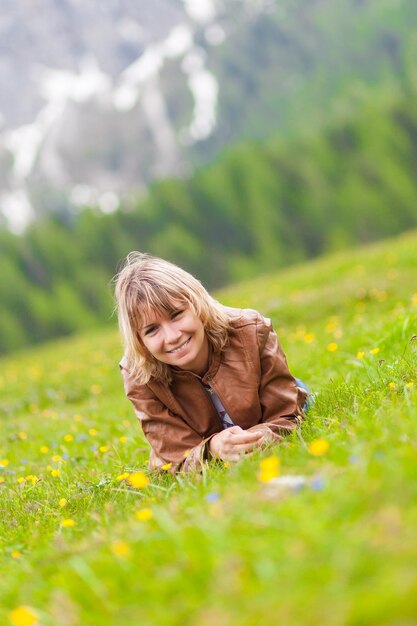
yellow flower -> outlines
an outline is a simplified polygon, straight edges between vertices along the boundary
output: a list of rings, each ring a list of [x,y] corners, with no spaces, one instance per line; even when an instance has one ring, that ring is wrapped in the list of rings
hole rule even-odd
[[[328,344],[327,349],[330,352],[335,352],[338,348],[338,347],[337,343],[333,342],[332,342]]]
[[[149,479],[144,473],[139,471],[140,472],[137,472],[131,473],[127,479],[127,482],[133,487],[138,489],[145,488],[149,483]]]
[[[109,447],[105,445],[99,447],[99,451],[104,453],[109,451]]]
[[[35,484],[39,481],[39,478],[35,475],[28,475],[24,478],[28,481],[32,482],[33,486]]]
[[[0,484],[3,483],[4,483],[4,478],[2,477],[0,477]]]
[[[90,428],[88,431],[89,435],[91,436],[95,436],[99,433],[98,432],[95,428]]]
[[[334,332],[337,327],[338,323],[338,322],[337,318],[331,318],[327,323],[325,327],[325,331],[328,333],[330,333]]]
[[[21,431],[18,434],[19,439],[24,440],[28,439],[27,438],[27,434],[25,432]]]
[[[65,527],[64,528],[68,527],[72,527],[75,525],[75,521],[72,519],[63,519],[61,522],[61,527]]]
[[[396,383],[394,382],[390,382],[388,385],[389,388],[394,389],[396,388]]]
[[[412,295],[412,305],[417,306],[417,293]]]
[[[167,463],[162,466],[161,465],[161,469],[167,471],[171,468],[172,464],[173,463]]]
[[[15,550],[11,552],[11,557],[14,559],[20,559],[22,555],[20,551],[16,550]]]
[[[47,454],[49,452],[49,448],[46,446],[44,445],[40,447],[40,452],[43,454]]]
[[[278,477],[279,473],[280,465],[280,459],[275,456],[271,456],[264,459],[260,462],[260,471],[258,475],[258,479],[262,482],[267,483],[272,479]]]
[[[278,457],[274,456],[270,456],[263,459],[260,463],[260,469],[266,471],[275,470],[279,467],[280,461]]]
[[[67,442],[72,442],[74,438],[73,435],[69,434],[66,434],[64,437],[64,441]]]
[[[363,351],[358,351],[356,356],[357,356],[358,359],[363,359],[365,354]]]
[[[121,475],[117,476],[117,478],[116,479],[120,481],[124,480],[129,477],[129,473],[127,472],[122,473]]]
[[[379,353],[380,349],[381,348],[377,347],[375,348],[370,350],[370,353],[373,355],[375,355]]]
[[[127,441],[127,437],[123,436],[122,435],[119,439],[120,442],[122,443],[126,443]]]
[[[59,505],[61,508],[66,506],[67,503],[67,499],[63,498],[62,497],[59,501]]]
[[[111,550],[115,556],[120,557],[118,558],[126,559],[130,554],[130,546],[125,542],[121,540],[114,540],[110,545]]]
[[[17,477],[17,482],[19,483],[23,483],[25,480],[25,478],[23,477],[19,477],[18,479]]]
[[[58,469],[53,469],[51,472],[51,476],[54,477],[59,477],[60,473],[60,470]]]
[[[61,460],[61,456],[59,455],[55,455],[52,457],[52,461],[55,462],[59,462]]]
[[[4,459],[0,461],[0,466],[5,467],[7,467],[9,465],[9,461],[8,459]]]
[[[144,508],[139,510],[135,513],[135,518],[139,521],[146,521],[150,520],[153,516],[153,512],[152,509],[148,508]]]
[[[407,382],[405,386],[405,387],[410,388],[414,386],[414,384],[411,380],[410,382]]]
[[[308,451],[314,456],[321,456],[327,453],[327,452],[329,448],[329,444],[327,440],[321,439],[316,439],[311,442],[308,446]]]
[[[32,607],[26,606],[20,606],[15,609],[9,613],[9,618],[13,626],[35,626],[39,621],[39,617],[36,611]]]
[[[313,342],[315,338],[315,334],[312,332],[305,334],[304,339],[306,343],[311,343]]]

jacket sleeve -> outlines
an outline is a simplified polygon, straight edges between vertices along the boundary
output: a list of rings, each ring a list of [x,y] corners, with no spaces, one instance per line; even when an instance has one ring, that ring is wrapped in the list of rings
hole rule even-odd
[[[304,406],[307,394],[304,390],[296,386],[296,381],[289,371],[285,355],[269,320],[261,318],[257,326],[259,352],[261,373],[259,395],[262,412],[262,422],[273,432],[277,439],[281,439],[281,436],[293,431],[304,418],[302,406]]]
[[[127,369],[120,365],[126,395],[132,403],[136,415],[140,421],[143,432],[151,447],[149,470],[157,470],[170,463],[169,472],[200,470],[204,461],[208,459],[208,443],[211,438],[202,439],[200,435],[186,424],[181,416],[174,413],[160,401],[147,385],[138,385],[130,375]]]

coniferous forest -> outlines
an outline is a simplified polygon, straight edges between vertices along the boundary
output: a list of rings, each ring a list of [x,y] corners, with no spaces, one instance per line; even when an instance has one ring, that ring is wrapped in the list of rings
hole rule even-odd
[[[387,90],[377,99],[369,97],[358,114],[349,116],[316,133],[313,129],[293,139],[272,136],[268,141],[240,143],[222,154],[216,162],[198,170],[187,180],[173,179],[154,183],[132,208],[105,215],[90,207],[70,218],[54,216],[37,221],[20,237],[3,231],[0,236],[0,260],[2,279],[0,286],[0,351],[4,352],[110,321],[113,325],[111,278],[124,256],[131,250],[147,251],[178,263],[194,273],[210,288],[285,266],[331,251],[393,235],[417,226],[417,108],[415,91],[408,86],[408,94],[399,96]]]

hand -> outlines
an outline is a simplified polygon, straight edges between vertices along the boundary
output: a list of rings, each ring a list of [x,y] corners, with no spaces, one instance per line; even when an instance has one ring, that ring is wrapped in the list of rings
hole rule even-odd
[[[226,461],[238,461],[241,455],[251,451],[255,448],[262,444],[264,433],[260,431],[249,432],[244,430],[238,426],[234,426],[218,433],[209,441],[209,450],[213,457]]]
[[[248,432],[256,432],[261,434],[262,438],[258,445],[265,445],[271,443],[276,443],[277,439],[282,439],[278,435],[274,434],[269,427],[264,424],[261,424],[256,427],[252,427]]]

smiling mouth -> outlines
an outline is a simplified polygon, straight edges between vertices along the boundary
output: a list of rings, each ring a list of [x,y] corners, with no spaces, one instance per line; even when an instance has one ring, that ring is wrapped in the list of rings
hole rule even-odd
[[[168,353],[173,354],[180,352],[184,348],[188,345],[191,339],[191,337],[178,347],[172,350],[168,351]]]

